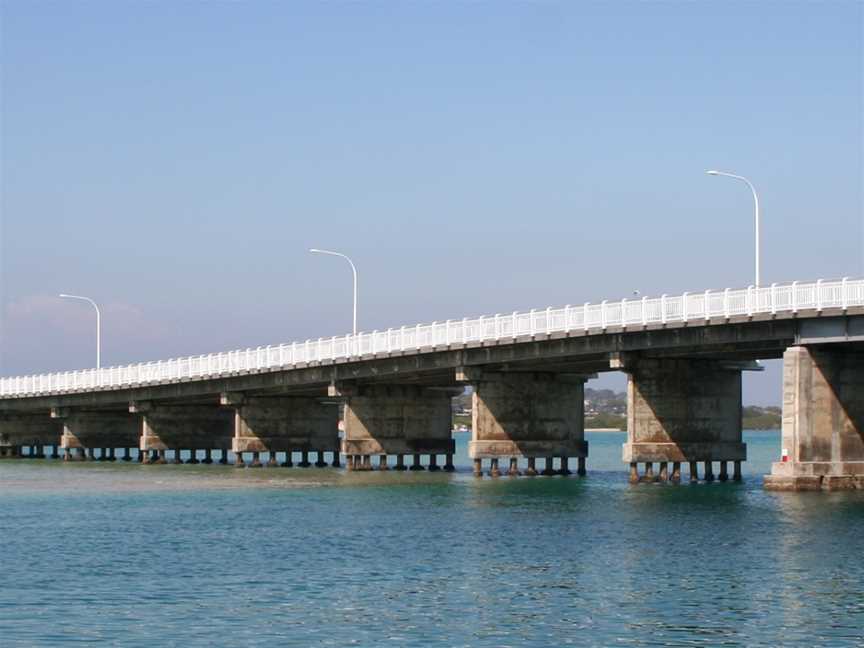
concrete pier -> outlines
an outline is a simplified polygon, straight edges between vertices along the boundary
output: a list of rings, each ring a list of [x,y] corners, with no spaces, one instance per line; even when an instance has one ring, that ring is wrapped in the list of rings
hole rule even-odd
[[[474,459],[491,459],[494,467],[501,458],[527,458],[529,462],[528,474],[536,474],[534,462],[538,457],[546,460],[544,475],[556,475],[552,462],[554,457],[578,458],[584,472],[584,461],[588,454],[588,446],[584,438],[584,390],[585,376],[547,373],[498,373],[473,371],[464,371],[465,378],[474,386],[472,409],[472,439],[469,445],[469,456]]]
[[[317,452],[320,460],[322,452],[338,452],[338,406],[315,397],[295,396],[250,396],[232,393],[221,395],[220,403],[234,414],[234,432],[231,442],[231,450],[239,455],[245,452],[259,453],[264,452],[302,452],[302,459],[297,465],[301,467],[310,467],[309,452]],[[289,456],[285,463],[293,463]]]
[[[60,440],[61,449],[79,449],[86,452],[86,459],[95,460],[95,448],[134,446],[138,444],[140,433],[140,423],[138,416],[125,412],[116,411],[80,410],[68,408],[53,408],[50,413],[51,418],[60,421],[62,425],[62,434]]]
[[[742,442],[741,369],[734,364],[707,360],[628,358],[622,367],[628,374],[627,406],[628,438],[623,447],[623,460],[631,466],[631,478],[634,464],[643,463],[649,470],[654,462],[669,463],[691,462],[691,482],[697,474],[696,462],[705,462],[706,480],[714,479],[710,462],[741,461],[746,459],[746,445]]]
[[[773,490],[827,490],[864,489],[864,352],[841,345],[825,345],[820,347],[797,346],[789,348],[784,354],[784,387],[781,461],[773,463],[771,474],[765,477],[765,488]]]
[[[374,455],[397,455],[396,470],[404,469],[404,455],[410,455],[414,458],[409,470],[424,470],[420,455],[430,455],[430,469],[437,468],[437,462],[431,458],[437,454],[445,454],[451,457],[455,450],[455,444],[451,431],[451,398],[456,390],[429,388],[413,385],[368,385],[359,387],[335,387],[332,393],[345,399],[344,438],[341,445],[344,454],[366,457]]]
[[[32,414],[0,413],[0,458],[6,457],[13,458],[11,448],[26,445],[50,445],[56,448],[59,443],[62,432],[62,425],[58,420],[50,418],[47,414]],[[14,458],[21,456],[16,451]]]
[[[174,463],[183,463],[180,457],[181,450],[189,448],[190,452],[190,459],[188,463],[197,463],[195,448],[219,448],[230,444],[234,430],[233,414],[215,404],[211,405],[190,404],[186,405],[166,405],[145,401],[129,403],[129,412],[141,417],[141,427],[140,438],[136,444],[141,452],[173,449],[175,453]]]

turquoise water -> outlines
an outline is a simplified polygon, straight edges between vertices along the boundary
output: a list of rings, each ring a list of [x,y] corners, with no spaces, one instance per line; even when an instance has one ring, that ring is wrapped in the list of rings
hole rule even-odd
[[[27,460],[0,461],[0,643],[5,647],[68,643],[117,645],[456,646],[695,646],[864,646],[864,497],[859,493],[815,494],[766,493],[760,479],[780,451],[777,433],[746,433],[750,456],[743,484],[630,485],[619,454],[624,434],[590,433],[589,477],[477,480],[469,474],[464,435],[459,435],[458,473],[347,473],[330,469],[239,469],[217,466],[155,466]]]

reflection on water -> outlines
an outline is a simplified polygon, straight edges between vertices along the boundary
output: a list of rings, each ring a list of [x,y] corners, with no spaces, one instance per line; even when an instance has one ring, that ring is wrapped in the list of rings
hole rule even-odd
[[[862,645],[864,564],[859,546],[864,533],[864,498],[859,494],[787,494],[762,492],[760,480],[779,450],[777,434],[748,434],[749,457],[745,484],[629,485],[619,456],[624,435],[590,434],[589,478],[475,479],[470,475],[462,435],[457,474],[349,473],[322,469],[237,469],[215,466],[152,466],[21,461],[0,462],[0,542],[4,564],[0,584],[0,628],[4,646],[48,645],[70,641],[136,646],[154,643],[325,646],[365,645],[430,646]]]

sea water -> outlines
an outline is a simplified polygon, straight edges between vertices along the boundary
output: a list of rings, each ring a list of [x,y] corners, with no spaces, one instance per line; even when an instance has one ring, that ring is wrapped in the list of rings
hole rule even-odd
[[[457,473],[348,473],[343,470],[82,463],[26,459],[0,461],[0,645],[233,646],[849,646],[864,646],[864,496],[859,493],[773,493],[762,490],[761,477],[780,453],[778,433],[746,432],[749,458],[742,483],[629,485],[621,455],[622,433],[589,433],[588,477],[473,478],[466,453],[467,435],[457,435]]]

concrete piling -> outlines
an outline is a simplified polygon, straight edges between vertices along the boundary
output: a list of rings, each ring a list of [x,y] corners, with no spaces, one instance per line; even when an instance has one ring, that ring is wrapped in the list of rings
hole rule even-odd
[[[630,483],[636,483],[639,481],[638,464],[637,462],[630,462],[629,467],[629,479]]]
[[[568,476],[573,473],[569,470],[568,462],[569,464],[569,456],[562,456],[560,459],[560,467],[558,473],[563,476]]]
[[[421,456],[418,452],[413,455],[413,462],[409,470],[412,471],[420,471],[424,470],[421,461]]]
[[[284,459],[282,463],[281,462],[281,467],[286,467],[288,468],[293,467],[293,453],[290,451],[286,451],[284,454]]]
[[[399,471],[403,471],[407,469],[404,462],[404,454],[397,454],[396,457],[397,464],[396,462],[395,470]]]
[[[211,465],[213,462],[212,455],[212,451],[209,447],[204,450],[204,458],[201,462],[206,465]]]
[[[190,458],[185,463],[194,465],[199,464],[199,460],[197,458],[197,450],[194,448],[190,448]]]
[[[509,466],[507,474],[511,477],[516,477],[521,475],[521,474],[518,468],[518,457],[511,457]]]
[[[733,480],[737,482],[742,481],[741,464],[740,460],[733,463]]]
[[[309,451],[305,449],[301,451],[301,460],[298,464],[299,467],[306,468],[310,467],[312,465],[309,459]]]
[[[720,464],[719,481],[724,482],[728,481],[728,469],[726,461],[721,461]]]
[[[490,477],[500,477],[499,460],[498,458],[490,458],[490,469],[489,473]]]
[[[482,477],[482,459],[476,457],[473,461],[473,473],[475,477]]]
[[[581,477],[585,477],[587,474],[587,457],[577,457],[577,476]]]
[[[387,462],[387,454],[379,455],[379,462],[378,469],[381,471],[385,471],[389,470]]]
[[[527,476],[532,477],[537,476],[536,463],[536,457],[527,457],[527,467],[524,474]]]
[[[429,463],[428,470],[433,472],[441,470],[439,465],[438,467],[437,460],[437,455],[433,453],[429,455]]]
[[[254,451],[252,454],[252,460],[248,467],[253,468],[259,468],[263,466],[262,462],[260,460],[260,452]]]
[[[340,453],[338,449],[332,451],[332,458],[331,467],[338,468],[340,467]]]
[[[709,461],[705,461],[705,467],[704,465],[705,474],[704,478],[706,482],[714,482],[713,466],[713,462]]]
[[[670,480],[674,483],[680,483],[681,477],[681,462],[673,462],[672,469],[672,474]]]
[[[240,468],[245,466],[244,458],[243,456],[244,452],[235,452],[235,459],[234,466]]]
[[[668,482],[668,462],[660,462],[659,467],[658,481],[662,482]]]
[[[328,465],[324,458],[324,450],[317,450],[317,459],[314,465],[319,468],[326,467]]]
[[[453,463],[453,453],[447,453],[445,463],[444,470],[447,472],[451,472],[455,471],[455,467]]]
[[[278,467],[279,465],[276,452],[272,451],[268,453],[268,457],[267,466],[270,467]]]
[[[131,453],[131,448],[127,446],[128,447],[124,447],[124,455],[123,453],[122,461],[126,462],[130,462],[132,460]]]
[[[645,471],[644,475],[643,480],[647,482],[654,482],[654,477],[653,462],[645,462]]]
[[[698,462],[694,461],[690,461],[689,464],[690,468],[689,469],[689,474],[690,482],[694,483],[698,482],[699,478],[698,473]]]

